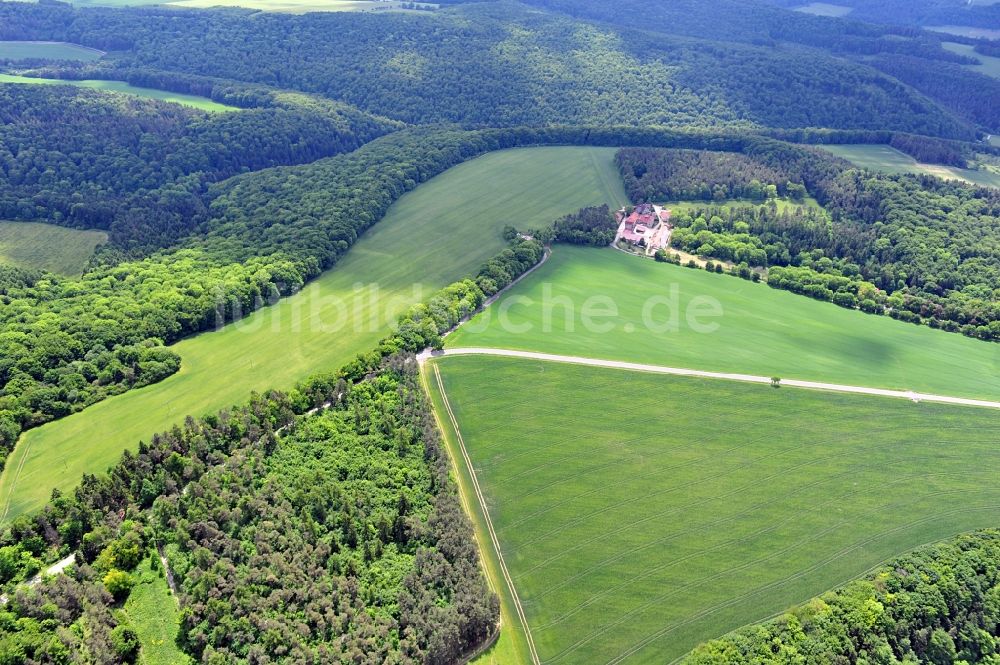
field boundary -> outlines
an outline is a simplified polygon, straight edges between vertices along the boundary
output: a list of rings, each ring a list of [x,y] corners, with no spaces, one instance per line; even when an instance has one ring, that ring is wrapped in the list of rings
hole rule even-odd
[[[436,364],[431,364],[430,368],[433,372],[437,391],[448,417],[457,444],[483,518],[483,524],[486,528],[496,557],[496,562],[499,568],[518,619],[523,629],[523,633],[533,665],[540,665],[540,661],[521,602],[500,548],[499,540],[490,517],[485,498],[480,486],[456,418],[450,404],[439,369]]]
[[[724,373],[611,360],[494,348],[467,347],[447,349],[421,354],[420,360],[447,356],[470,355],[484,355],[528,359],[651,373],[772,385],[774,380],[770,377],[733,373]],[[901,399],[907,399],[915,403],[928,402],[983,408],[1000,409],[1000,402],[905,391],[856,386],[791,379],[781,379],[777,385],[815,390]]]

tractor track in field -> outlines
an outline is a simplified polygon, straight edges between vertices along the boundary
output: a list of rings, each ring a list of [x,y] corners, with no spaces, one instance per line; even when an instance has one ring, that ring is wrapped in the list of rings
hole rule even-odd
[[[540,660],[533,641],[525,613],[510,573],[506,565],[497,535],[488,511],[486,501],[470,458],[459,426],[448,399],[438,367],[433,365],[434,376],[441,398],[456,437],[457,442],[465,464],[472,482],[474,492],[480,505],[485,522],[497,559],[498,564],[507,586],[528,645],[533,665],[540,665]]]

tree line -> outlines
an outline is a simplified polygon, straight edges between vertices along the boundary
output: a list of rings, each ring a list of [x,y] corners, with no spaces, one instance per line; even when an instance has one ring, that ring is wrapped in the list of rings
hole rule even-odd
[[[997,663],[1000,634],[1000,531],[986,530],[932,545],[890,561],[869,575],[788,610],[776,619],[746,627],[697,647],[683,662],[688,665],[776,662],[838,662],[923,663],[946,665],[954,663]]]
[[[631,200],[636,202],[657,200],[661,201],[686,200],[720,201],[739,198],[763,201],[769,196],[768,188],[773,188],[774,195],[786,195],[791,174],[782,172],[781,167],[772,167],[738,153],[633,148],[619,151],[616,156],[616,163],[623,177],[626,190]],[[805,192],[793,184],[792,188],[801,199]]]

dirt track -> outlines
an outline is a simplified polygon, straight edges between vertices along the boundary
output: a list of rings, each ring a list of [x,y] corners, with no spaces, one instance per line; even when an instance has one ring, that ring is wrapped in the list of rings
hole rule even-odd
[[[462,355],[484,355],[521,358],[672,375],[736,381],[761,384],[771,384],[771,377],[731,373],[723,373],[636,363],[524,351],[484,348],[456,348],[422,353],[419,357],[421,363],[429,358]],[[784,379],[779,383],[783,387],[791,387],[892,398],[907,399],[914,402],[929,402],[985,408],[1000,409],[1000,402],[903,391],[788,379]]]

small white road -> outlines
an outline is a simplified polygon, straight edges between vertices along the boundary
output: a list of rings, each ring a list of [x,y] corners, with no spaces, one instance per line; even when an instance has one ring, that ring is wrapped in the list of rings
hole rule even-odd
[[[34,586],[40,583],[43,575],[52,576],[60,574],[70,565],[75,563],[75,553],[59,561],[49,567],[42,573],[41,572],[23,584],[29,587]],[[5,594],[0,596],[0,605],[5,605],[8,601],[8,596]]]
[[[724,373],[627,362],[514,350],[469,347],[471,348],[455,348],[432,352],[426,351],[417,357],[421,362],[437,357],[467,355],[483,355],[520,358],[671,375],[726,380],[769,385],[773,380],[769,377],[732,373]],[[996,409],[1000,409],[1000,402],[921,393],[910,391],[892,390],[789,379],[781,379],[781,387],[792,387],[826,391],[905,399],[915,402],[928,402]]]

